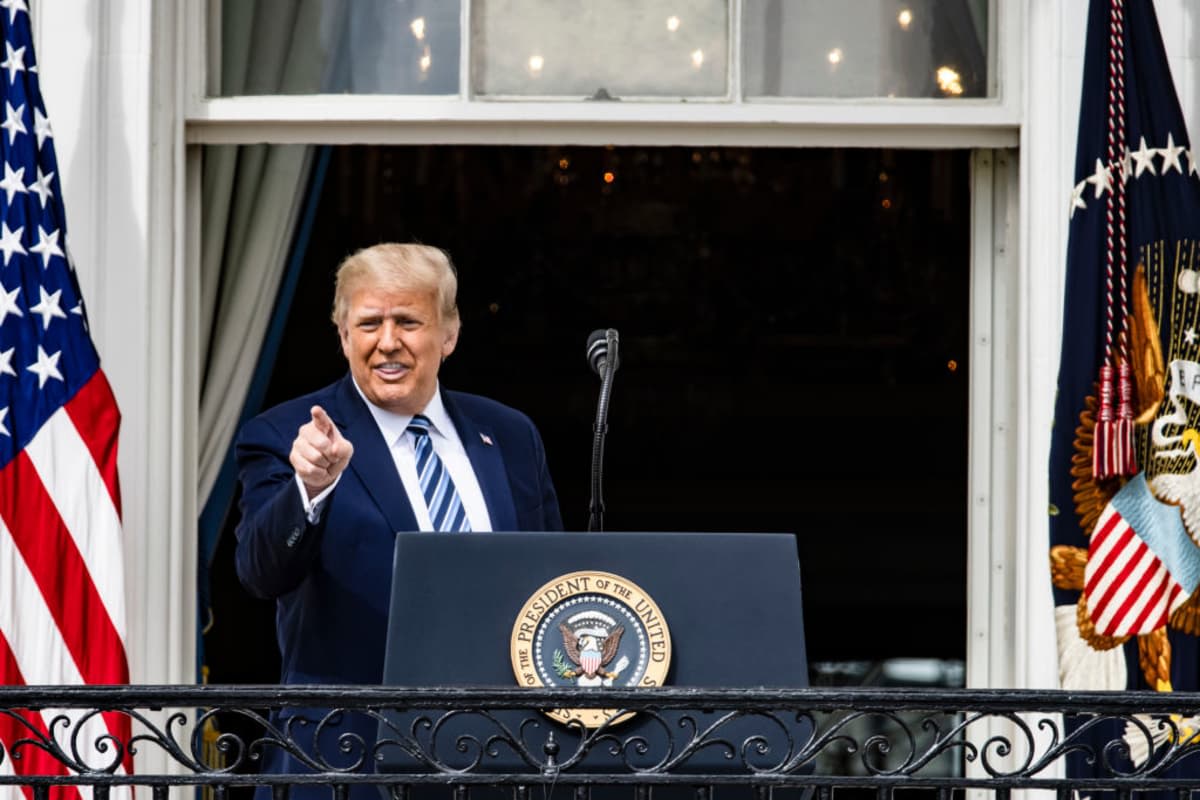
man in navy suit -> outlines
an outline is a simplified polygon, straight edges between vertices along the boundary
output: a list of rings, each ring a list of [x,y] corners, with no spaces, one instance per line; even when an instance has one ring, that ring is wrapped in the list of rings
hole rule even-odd
[[[445,252],[422,245],[380,244],[350,255],[338,269],[333,316],[350,373],[333,385],[271,409],[244,425],[236,444],[242,493],[236,564],[241,581],[254,595],[277,600],[277,632],[282,655],[282,681],[289,684],[379,684],[382,676],[395,533],[420,530],[460,530],[562,530],[561,518],[539,433],[526,415],[486,398],[442,389],[437,379],[441,362],[454,351],[459,332],[456,274]],[[268,747],[268,769],[289,766],[270,756],[277,749]]]

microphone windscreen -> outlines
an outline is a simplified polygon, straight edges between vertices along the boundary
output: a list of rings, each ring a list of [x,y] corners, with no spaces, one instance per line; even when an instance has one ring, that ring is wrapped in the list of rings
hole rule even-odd
[[[602,329],[597,329],[590,333],[587,340],[586,357],[591,368],[598,376],[601,372],[601,363],[606,356],[607,352],[607,347],[606,330]]]

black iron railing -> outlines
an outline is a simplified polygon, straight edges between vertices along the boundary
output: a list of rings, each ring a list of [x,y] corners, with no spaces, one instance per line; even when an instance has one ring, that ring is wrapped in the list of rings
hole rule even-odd
[[[1200,783],[1187,769],[1200,776],[1200,694],[1108,693],[870,689],[844,690],[524,690],[515,688],[209,687],[0,687],[0,784],[33,787],[35,797],[47,797],[49,787],[66,784],[97,787],[100,797],[117,785],[151,786],[157,799],[173,786],[209,786],[222,798],[232,787],[272,787],[321,785],[335,798],[360,785],[383,786],[400,798],[419,785],[449,786],[459,798],[481,786],[502,787],[518,800],[551,787],[583,797],[598,786],[633,786],[633,797],[645,798],[653,787],[676,784],[700,792],[701,798],[729,786],[749,787],[760,798],[784,788],[813,788],[820,799],[854,786],[888,796],[896,789],[925,788],[944,796],[974,787],[1004,795],[1019,788],[1096,791],[1188,790]],[[608,722],[593,728],[553,721],[544,710],[601,707]],[[286,753],[293,761],[293,774],[263,774],[261,764]],[[1082,770],[1063,778],[1061,767],[1071,758]],[[125,771],[132,754],[136,771]]]

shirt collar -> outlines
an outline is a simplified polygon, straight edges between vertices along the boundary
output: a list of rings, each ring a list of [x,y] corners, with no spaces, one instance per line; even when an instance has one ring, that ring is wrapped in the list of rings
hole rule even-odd
[[[406,432],[413,415],[400,414],[382,408],[369,401],[351,375],[353,386],[368,408],[389,448],[399,443]],[[430,420],[432,430],[444,437],[448,436],[448,431],[454,430],[452,422],[442,400],[439,383],[435,388],[435,393],[421,413]]]

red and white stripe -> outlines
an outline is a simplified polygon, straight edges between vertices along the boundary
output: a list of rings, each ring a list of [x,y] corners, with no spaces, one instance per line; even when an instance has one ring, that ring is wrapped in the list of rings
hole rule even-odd
[[[127,683],[129,678],[125,646],[125,610],[119,492],[116,468],[119,411],[103,373],[98,371],[70,402],[51,417],[22,452],[0,471],[0,684],[74,685]],[[127,745],[131,731],[128,717],[108,712],[86,719],[77,739],[80,760],[94,770],[108,767],[115,756],[111,741],[103,753],[94,747],[108,734]],[[61,747],[74,759],[70,735],[85,712],[78,710],[44,710],[24,715],[26,722],[0,718],[0,738],[9,750],[13,741],[47,729],[55,717],[65,716],[72,724],[52,726]],[[19,759],[5,760],[5,768],[20,774],[65,774],[63,766],[34,747],[25,746]],[[90,797],[90,790],[56,790],[61,798]],[[128,772],[132,764],[127,754],[118,771]],[[16,790],[0,791],[0,798],[20,797]],[[114,797],[131,796],[127,789],[112,793]]]
[[[1091,538],[1085,576],[1085,590],[1089,615],[1098,633],[1107,636],[1129,636],[1149,633],[1165,625],[1170,614],[1187,599],[1187,592],[1171,575],[1164,564],[1150,549],[1113,506],[1109,505],[1101,517]]]

